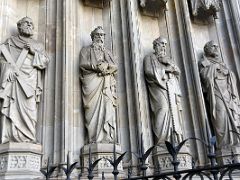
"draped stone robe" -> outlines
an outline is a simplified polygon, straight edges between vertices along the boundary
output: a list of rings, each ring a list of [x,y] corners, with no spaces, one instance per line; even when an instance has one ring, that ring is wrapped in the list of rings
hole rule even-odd
[[[183,137],[182,126],[182,118],[181,114],[182,109],[180,100],[181,94],[178,79],[178,75],[174,72],[167,72],[170,66],[174,66],[178,69],[176,66],[170,63],[170,59],[166,57],[164,58],[157,58],[155,54],[152,54],[145,57],[144,61],[144,65],[145,77],[148,89],[149,98],[151,114],[152,129],[154,133],[156,141],[155,143],[163,143],[167,140],[170,140],[171,131],[175,130],[176,140],[181,141]]]
[[[82,88],[82,96],[84,108],[85,118],[85,125],[87,129],[89,142],[113,142],[114,135],[116,128],[116,81],[114,76],[116,72],[102,76],[96,69],[98,63],[100,63],[92,46],[88,46],[83,48],[80,53],[80,67],[81,71],[80,76]],[[116,68],[114,60],[111,53],[105,49],[103,51],[103,58],[101,61],[115,67]]]
[[[42,83],[41,71],[46,68],[46,67],[49,62],[49,60],[44,50],[42,45],[29,37],[28,41],[35,50],[35,55],[31,55],[24,47],[27,42],[20,37],[22,36],[13,36],[7,39],[5,43],[0,46],[0,82],[1,116],[0,137],[1,143],[12,142],[36,142],[36,134],[37,112],[37,104],[40,100],[40,96],[43,90]],[[7,80],[10,72],[14,71],[18,73],[16,80],[10,82]]]
[[[202,83],[203,92],[206,94],[207,102],[209,106],[210,110],[209,110],[211,117],[210,117],[214,132],[217,138],[217,144],[218,148],[222,148],[225,146],[230,146],[239,143],[238,137],[232,131],[239,132],[240,109],[239,108],[239,97],[236,84],[236,79],[234,73],[229,70],[223,62],[221,62],[217,59],[212,58],[204,56],[203,60],[201,62],[199,67]]]

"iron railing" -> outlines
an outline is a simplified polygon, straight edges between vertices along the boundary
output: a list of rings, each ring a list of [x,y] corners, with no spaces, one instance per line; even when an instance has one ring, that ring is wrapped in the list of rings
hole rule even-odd
[[[105,159],[112,165],[113,169],[112,173],[114,180],[120,179],[125,180],[155,180],[159,179],[166,180],[173,180],[171,179],[180,180],[190,180],[194,179],[209,180],[235,180],[240,179],[240,174],[238,179],[235,172],[240,171],[240,163],[236,162],[234,153],[231,154],[232,161],[225,165],[218,165],[216,159],[215,146],[216,142],[216,138],[212,137],[208,143],[196,138],[190,138],[186,139],[178,144],[172,141],[172,142],[165,141],[165,144],[168,151],[172,158],[173,171],[161,173],[161,164],[157,165],[160,166],[155,168],[159,169],[155,171],[154,175],[147,175],[146,170],[149,168],[146,162],[147,159],[153,150],[157,146],[153,146],[148,149],[145,152],[143,146],[141,145],[139,154],[133,152],[138,159],[138,168],[141,175],[139,176],[133,175],[131,166],[128,167],[128,173],[126,178],[118,178],[119,174],[118,167],[127,152],[123,153],[117,158],[116,148],[114,142],[113,156],[113,160],[109,159]],[[203,167],[196,167],[194,162],[192,159],[192,169],[183,170],[179,170],[180,162],[177,157],[183,145],[190,139],[199,140],[207,146],[208,150],[208,157],[210,161],[210,165]],[[88,173],[87,178],[90,180],[94,179],[94,174],[93,172],[95,167],[101,159],[97,159],[94,163],[92,160],[91,146],[89,146],[89,160],[88,167],[82,167],[79,163],[75,162],[71,164],[69,158],[69,153],[67,156],[67,162],[58,166],[54,165],[50,165],[49,159],[46,168],[42,168],[41,171],[44,176],[48,180],[57,168],[62,169],[66,175],[66,179],[69,180],[71,179],[71,175],[74,169],[80,169],[80,173],[78,176],[79,180],[82,178],[82,169],[86,168]],[[106,179],[102,171],[102,180]],[[141,143],[142,141],[142,135],[141,137]]]

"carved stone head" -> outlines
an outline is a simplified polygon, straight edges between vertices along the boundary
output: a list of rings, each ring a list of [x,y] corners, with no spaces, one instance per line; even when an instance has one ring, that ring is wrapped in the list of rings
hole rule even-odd
[[[102,27],[100,26],[99,26],[93,30],[90,35],[91,35],[91,38],[93,42],[93,44],[102,44],[102,45],[104,44],[105,36],[106,35]]]
[[[219,56],[219,48],[218,44],[213,41],[210,41],[206,43],[204,47],[204,52],[207,57],[211,57],[216,58]]]
[[[27,37],[29,37],[33,35],[34,24],[33,23],[32,19],[28,17],[25,17],[23,18],[17,22],[17,27],[20,35]]]
[[[153,48],[155,52],[156,55],[160,57],[164,57],[166,56],[167,44],[168,42],[166,41],[168,40],[162,37],[160,37],[156,39],[153,41]]]

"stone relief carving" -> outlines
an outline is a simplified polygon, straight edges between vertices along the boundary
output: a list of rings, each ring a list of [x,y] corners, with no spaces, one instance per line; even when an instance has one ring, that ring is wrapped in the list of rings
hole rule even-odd
[[[21,156],[18,152],[18,154],[10,154],[8,157],[4,155],[2,157],[0,154],[0,173],[1,173],[7,170],[25,169],[39,171],[41,162],[41,157],[37,155],[32,154],[28,154],[22,153]]]
[[[104,155],[99,154],[101,155],[97,154],[99,155],[94,154],[92,157],[92,160],[93,162],[100,158],[102,158],[97,165],[98,170],[99,169],[110,168],[111,170],[112,166],[108,160],[107,159],[113,160],[113,155],[108,155],[104,154]],[[86,157],[86,160],[84,162],[84,167],[88,167],[89,163],[89,161]],[[123,167],[121,162],[118,167],[120,169],[124,168]]]
[[[7,160],[8,162],[7,156],[4,156],[0,157],[0,172],[5,171],[7,168]]]
[[[235,145],[239,143],[239,139],[232,131],[239,132],[239,119],[240,121],[239,97],[236,83],[236,79],[234,73],[227,67],[225,63],[221,60],[218,46],[215,42],[211,41],[206,43],[204,47],[204,55],[202,60],[199,64],[199,69],[202,82],[202,88],[205,95],[206,100],[207,104],[207,109],[209,109],[210,118],[211,122],[214,132],[217,138],[217,147],[220,149],[229,146]]]
[[[38,42],[32,38],[34,27],[32,19],[28,17],[25,17],[18,21],[17,26],[19,35],[8,38],[0,47],[0,90],[1,108],[0,143],[13,142],[36,142],[36,134],[37,112],[37,105],[40,101],[40,96],[43,90],[42,81],[42,71],[47,67],[49,60],[43,46]]]
[[[212,15],[216,18],[217,18],[217,12],[219,12],[220,8],[220,1],[218,0],[191,0],[191,2],[192,12],[193,16],[197,16],[201,13],[203,13],[205,16]]]
[[[140,0],[140,5],[142,9],[142,13],[147,16],[157,17],[159,16],[159,12],[164,9],[166,10],[167,8],[167,4],[168,0]]]
[[[111,52],[105,48],[104,44],[105,34],[102,27],[99,26],[91,32],[92,43],[90,46],[82,48],[80,55],[80,76],[82,87],[82,95],[85,114],[85,124],[87,129],[89,142],[99,142],[106,143],[113,142],[115,130],[116,130],[116,106],[117,101],[116,94],[116,81],[115,76],[117,72],[117,66],[114,60],[113,56]]]
[[[170,140],[171,132],[173,132],[176,142],[180,142],[183,138],[182,125],[182,109],[180,100],[181,94],[179,83],[179,79],[180,71],[179,69],[166,54],[167,40],[164,38],[160,37],[153,41],[153,47],[155,52],[151,54],[146,56],[144,60],[144,69],[146,82],[148,89],[151,115],[152,127],[154,134],[155,138],[155,143],[163,143],[167,140]]]
[[[192,166],[192,160],[191,156],[182,154],[180,154],[179,158],[178,156],[178,161],[182,162],[179,164],[179,168],[187,168]],[[165,157],[159,158],[159,162],[162,168],[165,169],[172,169],[173,165],[172,164],[172,157],[167,155]]]

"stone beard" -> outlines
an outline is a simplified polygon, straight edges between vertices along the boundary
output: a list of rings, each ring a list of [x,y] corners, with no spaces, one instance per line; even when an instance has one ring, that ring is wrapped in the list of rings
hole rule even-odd
[[[153,42],[155,52],[151,54],[146,56],[144,60],[144,68],[146,83],[148,88],[148,92],[150,105],[151,116],[152,128],[155,138],[155,144],[164,143],[165,140],[170,140],[171,133],[173,131],[176,142],[180,142],[183,138],[182,123],[182,109],[180,100],[181,94],[179,83],[179,77],[180,71],[178,67],[172,63],[170,59],[166,55],[166,47],[167,43],[166,39],[160,37]]]
[[[90,46],[82,48],[80,55],[80,66],[81,72],[80,76],[82,88],[82,94],[85,116],[85,125],[87,129],[89,143],[94,142],[106,143],[113,142],[114,138],[114,134],[116,130],[116,83],[115,76],[117,71],[117,67],[115,63],[112,55],[104,46],[104,37],[105,35],[101,27],[97,27],[91,34],[93,42]]]
[[[209,111],[211,123],[215,135],[217,139],[217,148],[221,149],[228,146],[230,147],[239,143],[238,137],[232,131],[239,133],[240,118],[239,97],[237,88],[236,79],[234,73],[223,63],[219,57],[219,52],[218,45],[211,41],[205,45],[204,50],[205,53],[203,58],[199,65],[199,67],[202,84],[203,93],[205,94],[206,101]]]
[[[14,142],[30,142],[35,143],[36,139],[37,107],[37,103],[40,102],[40,96],[43,90],[42,83],[42,72],[47,66],[49,60],[44,50],[42,45],[35,40],[31,38],[33,27],[32,20],[26,16],[18,22],[19,36],[12,36],[6,40],[7,41],[0,46],[0,84],[1,114],[0,139],[1,143]]]

